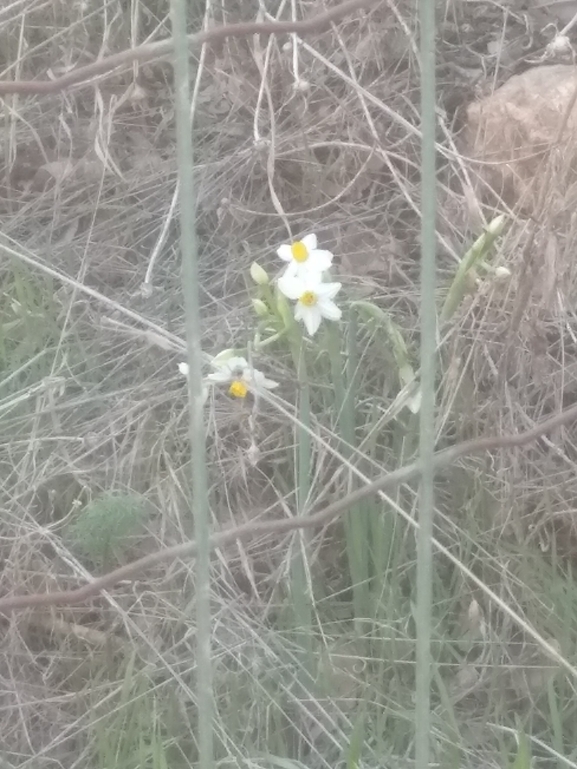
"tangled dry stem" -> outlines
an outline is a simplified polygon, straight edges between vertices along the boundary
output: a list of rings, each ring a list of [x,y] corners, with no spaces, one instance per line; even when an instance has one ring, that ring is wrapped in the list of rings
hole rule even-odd
[[[50,81],[0,81],[0,95],[17,93],[22,94],[41,94],[58,93],[74,85],[87,84],[95,78],[129,66],[135,62],[143,63],[161,59],[172,54],[174,42],[170,39],[148,44],[125,50],[88,65],[73,70],[65,75]],[[337,20],[365,6],[377,5],[379,0],[347,0],[347,1],[308,20],[273,22],[245,22],[217,27],[189,35],[189,47],[194,48],[224,40],[231,37],[248,37],[252,35],[274,35],[290,33],[305,34],[324,30]]]
[[[384,474],[371,483],[330,504],[314,514],[287,519],[257,523],[252,522],[237,526],[213,535],[209,543],[212,550],[237,541],[242,541],[273,534],[282,534],[298,530],[318,527],[343,514],[355,504],[380,491],[387,490],[420,477],[421,471],[421,462],[414,462],[390,473]],[[170,561],[186,556],[194,556],[197,551],[196,541],[189,541],[142,557],[111,572],[78,589],[51,593],[9,597],[0,600],[0,612],[5,614],[20,609],[34,607],[78,604],[123,580],[135,577],[138,573],[159,563]],[[489,451],[516,447],[529,443],[547,432],[577,419],[577,404],[565,410],[531,429],[516,435],[480,438],[466,441],[438,452],[434,459],[434,466],[436,470],[453,464],[462,457]]]

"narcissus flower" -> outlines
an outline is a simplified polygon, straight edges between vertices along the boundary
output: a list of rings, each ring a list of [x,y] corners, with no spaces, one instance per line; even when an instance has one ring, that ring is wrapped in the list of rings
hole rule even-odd
[[[245,358],[241,357],[233,357],[219,361],[212,361],[215,368],[215,372],[207,376],[207,380],[214,383],[229,385],[228,391],[231,396],[238,398],[244,398],[252,387],[259,389],[273,389],[278,386],[277,382],[267,379],[263,373],[249,365]]]
[[[308,273],[316,273],[321,274],[330,268],[333,259],[333,255],[330,251],[317,248],[317,236],[312,233],[303,237],[302,240],[296,241],[291,244],[283,244],[277,249],[277,253],[280,258],[288,264],[283,276],[302,276]]]
[[[333,300],[341,287],[341,283],[323,283],[321,274],[312,272],[299,276],[283,275],[278,281],[279,290],[289,299],[296,301],[294,316],[297,321],[302,320],[310,336],[315,334],[319,327],[323,318],[335,321],[341,318],[342,313]]]
[[[216,383],[225,383],[229,382],[238,375],[240,376],[248,366],[246,359],[238,356],[224,357],[218,356],[212,360],[211,364],[215,371],[207,376],[207,380]]]
[[[228,391],[231,396],[238,398],[245,398],[250,389],[273,389],[277,387],[278,383],[267,378],[263,373],[249,365],[245,358],[237,356],[232,356],[226,351],[212,359],[212,365],[215,371],[206,377],[205,382],[213,384],[229,384]],[[178,369],[183,376],[188,376],[189,368],[187,363],[180,363]]]

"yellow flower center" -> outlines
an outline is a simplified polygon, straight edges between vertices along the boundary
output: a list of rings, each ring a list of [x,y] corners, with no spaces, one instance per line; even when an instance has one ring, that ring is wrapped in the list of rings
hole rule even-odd
[[[317,302],[317,295],[312,291],[306,291],[300,296],[300,301],[304,306],[309,307],[314,306]]]
[[[232,396],[238,398],[245,398],[247,394],[248,390],[246,385],[243,381],[239,380],[234,380],[230,385],[228,392]]]
[[[308,258],[309,254],[308,250],[305,244],[301,241],[297,241],[291,245],[291,250],[293,258],[296,262],[301,263],[305,262]]]

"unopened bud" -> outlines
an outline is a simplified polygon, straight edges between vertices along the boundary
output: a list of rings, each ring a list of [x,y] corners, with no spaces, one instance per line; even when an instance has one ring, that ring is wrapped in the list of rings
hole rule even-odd
[[[267,273],[257,262],[253,262],[250,269],[250,273],[253,280],[256,284],[261,286],[268,285],[270,281]]]
[[[506,267],[502,266],[498,266],[495,270],[494,274],[496,279],[500,281],[504,281],[510,278],[512,274],[510,270]]]
[[[258,299],[253,299],[252,302],[253,307],[257,315],[262,318],[269,316],[269,310],[266,304],[262,300]]]

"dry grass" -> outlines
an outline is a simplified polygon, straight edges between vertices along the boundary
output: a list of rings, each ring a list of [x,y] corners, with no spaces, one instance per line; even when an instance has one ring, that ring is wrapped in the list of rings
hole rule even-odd
[[[106,492],[138,494],[149,504],[148,535],[130,545],[137,553],[190,536],[186,395],[177,368],[179,349],[142,330],[123,308],[182,338],[183,318],[175,211],[174,117],[170,66],[146,65],[60,96],[16,97],[5,101],[0,198],[3,243],[36,260],[37,270],[5,257],[1,266],[0,413],[1,593],[48,590],[76,585],[96,567],[74,553],[63,535],[80,506]],[[339,257],[338,270],[352,298],[368,297],[388,310],[412,351],[418,340],[418,82],[412,5],[386,3],[301,44],[295,73],[291,40],[230,41],[202,56],[195,85],[196,221],[200,241],[205,351],[232,347],[251,322],[247,298],[247,269],[253,260],[273,266],[275,248],[288,237],[279,206],[294,235],[311,230]],[[410,766],[413,635],[411,605],[412,541],[391,511],[415,505],[408,488],[391,500],[388,574],[373,631],[343,637],[343,617],[350,618],[350,598],[340,529],[314,542],[313,566],[326,588],[315,609],[325,651],[319,675],[328,696],[313,701],[299,679],[298,639],[289,627],[286,576],[294,540],[221,552],[215,562],[215,656],[220,756],[227,766],[281,766],[255,758],[265,751],[292,766],[336,766],[357,730],[365,739],[364,766]],[[192,766],[194,753],[193,626],[186,598],[192,578],[190,564],[176,563],[84,606],[47,616],[26,615],[4,623],[0,669],[0,767],[155,766],[150,746],[161,745],[172,766]],[[514,275],[505,287],[488,281],[462,308],[443,341],[439,428],[441,442],[493,432],[515,432],[575,401],[574,226],[559,232],[517,221],[500,253]],[[556,560],[574,542],[575,454],[571,429],[532,447],[459,469],[440,482],[438,537],[567,655],[574,651],[577,612],[567,582],[571,561]],[[498,687],[503,668],[524,672],[531,653],[540,673],[547,664],[460,576],[441,565],[436,594],[438,661],[452,709],[439,686],[434,738],[445,766],[499,766],[502,756],[497,730],[515,726],[511,707],[560,753],[571,740],[570,680],[553,692],[549,680]],[[61,70],[169,33],[166,5],[157,1],[75,3],[22,0],[0,10],[0,68],[5,79]],[[292,426],[271,410],[250,421],[247,409],[218,396],[210,404],[208,428],[214,522],[287,512],[292,504]],[[469,239],[460,184],[467,166],[453,150],[460,105],[475,91],[465,69],[493,63],[483,52],[504,18],[498,5],[448,4],[439,27],[439,75],[446,118],[441,157],[440,277],[447,283]],[[393,354],[367,329],[358,402],[362,438],[370,436],[375,413],[389,403],[397,386]],[[403,418],[374,437],[373,462],[393,468],[414,450]],[[193,19],[196,26],[249,18],[251,10],[209,5]],[[314,495],[322,500],[334,467],[327,451],[318,449]],[[521,19],[513,16],[507,29],[512,43],[524,40]],[[336,446],[335,426],[322,421],[322,398],[316,404],[320,428]],[[292,402],[296,385],[283,368],[282,395]],[[459,667],[445,639],[460,649],[470,644]],[[69,277],[65,284],[45,273],[44,264]],[[553,696],[566,711],[555,728]],[[95,291],[117,302],[117,311],[97,301]],[[483,618],[470,620],[474,597]],[[261,454],[256,466],[249,451],[254,443]]]

